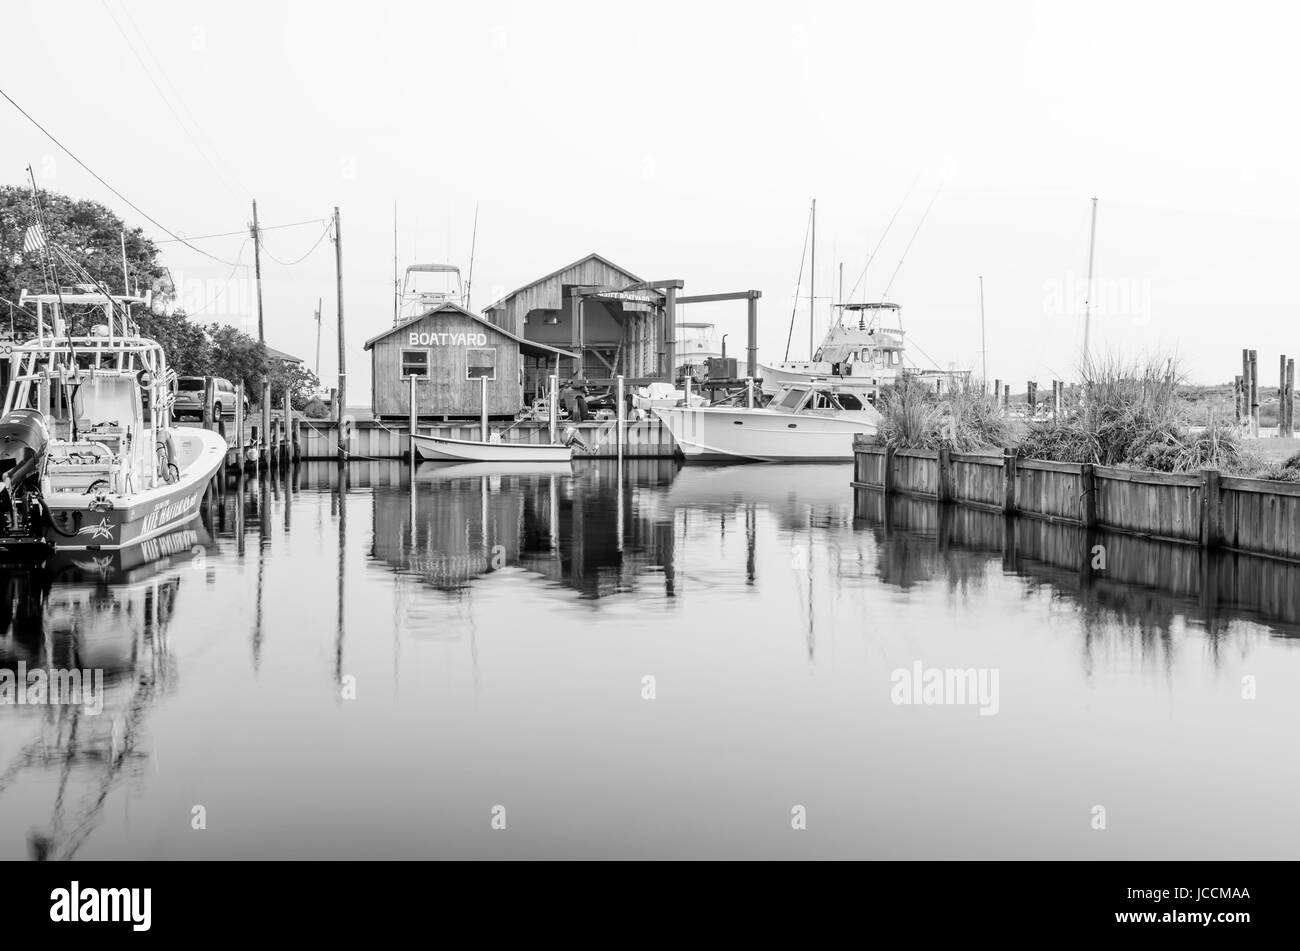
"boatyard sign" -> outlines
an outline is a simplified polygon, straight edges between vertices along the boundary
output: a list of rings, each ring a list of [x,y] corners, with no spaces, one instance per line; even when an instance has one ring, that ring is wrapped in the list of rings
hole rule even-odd
[[[488,338],[485,333],[462,332],[410,331],[409,336],[409,346],[444,346],[479,347],[486,346]]]

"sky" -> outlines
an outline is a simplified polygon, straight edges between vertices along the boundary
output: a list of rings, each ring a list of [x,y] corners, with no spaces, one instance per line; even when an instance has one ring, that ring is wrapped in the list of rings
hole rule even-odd
[[[1276,383],[1277,354],[1300,351],[1292,278],[1300,244],[1300,124],[1295,117],[1300,64],[1292,49],[1299,14],[1281,4],[781,3],[457,3],[33,2],[8,0],[0,86],[110,185],[166,228],[192,240],[217,261],[173,241],[161,245],[188,310],[256,332],[248,222],[255,197],[264,233],[263,287],[268,344],[316,363],[316,304],[323,300],[320,376],[331,386],[337,366],[335,263],[324,220],[341,209],[349,404],[364,403],[371,382],[363,341],[391,325],[395,202],[398,264],[443,260],[473,271],[472,308],[595,250],[645,279],[682,278],[686,295],[758,288],[761,359],[807,356],[809,274],[795,296],[812,198],[818,200],[814,337],[821,339],[844,271],[844,294],[900,302],[913,358],[920,366],[961,367],[1014,382],[1072,378],[1081,359],[1092,200],[1097,197],[1092,348],[1126,358],[1175,353],[1193,382],[1225,382],[1239,371],[1241,347],[1258,349],[1263,384]],[[7,103],[0,100],[0,182],[21,183],[30,162],[42,187],[100,201],[157,238],[167,237],[75,163]],[[685,307],[679,319],[716,321],[735,353],[744,348],[744,303]]]

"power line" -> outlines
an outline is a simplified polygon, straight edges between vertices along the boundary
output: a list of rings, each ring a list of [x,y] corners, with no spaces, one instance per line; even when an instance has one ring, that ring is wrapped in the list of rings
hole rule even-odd
[[[154,241],[155,244],[172,243],[179,241],[194,241],[225,237],[240,236],[248,237],[248,228],[235,231],[195,236],[190,236],[186,238],[160,239]],[[301,221],[269,226],[260,226],[262,232],[306,225],[327,223],[329,219],[308,219]]]
[[[75,162],[96,180],[150,223],[176,240],[202,255],[227,266],[231,266],[232,262],[222,259],[191,244],[148,214],[105,180],[78,157],[24,109],[4,90],[0,88],[0,94],[39,130]]]
[[[185,121],[173,106],[171,101],[154,78],[152,73],[137,49],[134,43],[114,14],[107,0],[101,0],[102,4],[145,75],[186,135],[195,146],[200,155],[213,171],[227,183],[233,185],[247,193],[247,189],[240,183],[228,176],[209,156],[203,146],[191,132]],[[132,23],[141,37],[141,40],[158,67],[158,71],[167,79],[166,74],[149,48],[143,33],[132,18]],[[174,85],[167,81],[178,101],[184,105]],[[202,135],[202,130],[190,116],[196,130]],[[124,13],[129,17],[129,11],[123,6]]]
[[[285,262],[274,256],[259,238],[259,243],[261,247],[273,261],[282,266],[290,267],[299,264],[312,254],[321,243],[330,230],[331,222],[326,222],[326,226],[315,242],[307,252],[300,257],[290,262]]]

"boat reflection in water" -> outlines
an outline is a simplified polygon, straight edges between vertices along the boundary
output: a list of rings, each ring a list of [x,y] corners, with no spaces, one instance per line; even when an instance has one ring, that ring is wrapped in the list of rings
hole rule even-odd
[[[110,792],[119,784],[141,782],[150,753],[142,741],[145,717],[157,698],[173,689],[176,673],[168,652],[168,629],[184,575],[202,564],[214,547],[204,526],[196,519],[184,527],[121,552],[60,552],[41,568],[0,569],[0,667],[14,677],[16,689],[24,688],[31,670],[80,671],[87,674],[79,703],[57,702],[5,706],[6,736],[26,734],[26,742],[4,745],[0,768],[0,807],[9,823],[28,821],[28,855],[37,860],[73,858],[97,825]]]

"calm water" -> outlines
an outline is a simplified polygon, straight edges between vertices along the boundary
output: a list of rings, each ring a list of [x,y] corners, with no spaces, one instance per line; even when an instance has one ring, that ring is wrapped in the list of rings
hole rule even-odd
[[[353,464],[339,494],[339,469],[326,463],[214,497],[201,525],[164,541],[145,565],[84,557],[43,573],[5,573],[0,662],[104,668],[107,699],[99,717],[65,707],[0,706],[0,858],[705,857],[1294,857],[1300,850],[1300,760],[1291,751],[1300,705],[1300,568],[1243,557],[1216,557],[1133,539],[1085,538],[1075,529],[910,501],[868,498],[855,521],[849,467],[690,468],[639,460],[619,475],[613,464],[579,463],[571,474],[420,468],[413,488],[401,464]],[[1000,709],[893,704],[891,673],[916,665],[997,670]],[[807,830],[791,830],[792,807],[806,808]],[[1108,557],[1105,571],[1090,568],[1096,544]],[[504,806],[506,830],[491,828],[493,807]],[[1106,830],[1091,828],[1096,805],[1106,808]],[[191,828],[194,807],[206,810],[206,830]],[[1256,678],[1256,699],[1242,699],[1245,676]]]

